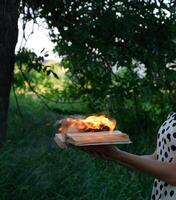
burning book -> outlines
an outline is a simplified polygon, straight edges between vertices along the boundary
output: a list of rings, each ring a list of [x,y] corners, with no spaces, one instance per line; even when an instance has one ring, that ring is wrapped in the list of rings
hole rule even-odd
[[[62,148],[66,147],[66,144],[72,144],[78,146],[96,145],[115,144],[122,144],[131,143],[129,138],[127,134],[123,133],[118,130],[114,130],[116,126],[116,120],[113,119],[105,115],[92,115],[87,117],[81,118],[67,118],[60,121],[61,127],[60,125],[59,132],[61,133],[56,134],[54,140],[55,138],[56,143]]]

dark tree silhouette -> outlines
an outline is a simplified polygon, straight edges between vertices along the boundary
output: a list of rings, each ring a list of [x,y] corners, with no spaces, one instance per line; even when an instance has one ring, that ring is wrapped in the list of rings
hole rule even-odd
[[[18,30],[17,21],[18,23],[18,3],[20,3],[16,0],[0,0],[0,144],[4,143],[5,138],[5,134],[7,129],[8,111],[9,101],[9,97],[11,86],[13,74],[15,59],[15,47],[17,42]]]

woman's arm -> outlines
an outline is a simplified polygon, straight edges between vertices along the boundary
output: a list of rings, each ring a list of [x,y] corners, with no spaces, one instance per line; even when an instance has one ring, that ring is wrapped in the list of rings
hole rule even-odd
[[[154,158],[150,159],[149,157],[145,157],[132,154],[119,150],[114,154],[114,160],[115,162],[119,162],[129,166],[143,172],[148,174],[154,177],[164,181],[172,185],[176,185],[176,163],[163,162],[153,159]]]
[[[144,158],[157,160],[156,159],[157,157],[156,150],[153,154],[149,155],[143,155],[140,157]]]
[[[129,167],[133,168],[150,175],[154,177],[164,181],[172,185],[176,185],[176,163],[161,162],[161,161],[156,160],[156,153],[150,156],[142,156],[136,155],[122,151],[117,148],[113,146],[93,146],[95,147],[89,146],[91,147],[86,147],[82,149],[95,156],[106,160],[110,160],[115,162],[118,163],[129,166]]]

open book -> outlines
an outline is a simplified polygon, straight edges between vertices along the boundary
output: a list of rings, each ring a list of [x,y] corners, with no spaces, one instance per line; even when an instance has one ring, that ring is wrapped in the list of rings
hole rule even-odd
[[[54,138],[55,142],[62,148],[66,147],[66,144],[72,144],[76,146],[80,146],[97,145],[116,144],[127,144],[131,143],[131,142],[128,135],[119,131],[114,131],[111,133],[108,132],[110,131],[103,131],[101,132],[93,132],[75,133],[67,133],[65,134],[57,133]]]

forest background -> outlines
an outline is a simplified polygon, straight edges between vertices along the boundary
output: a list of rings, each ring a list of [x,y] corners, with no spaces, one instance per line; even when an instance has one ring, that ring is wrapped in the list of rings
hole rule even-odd
[[[59,149],[52,139],[57,130],[56,121],[70,115],[85,115],[95,113],[106,113],[117,120],[117,128],[127,133],[133,142],[132,144],[119,146],[121,149],[138,154],[151,154],[155,149],[158,128],[167,116],[175,107],[176,87],[176,24],[175,1],[130,0],[118,1],[113,0],[63,1],[34,1],[30,0],[20,1],[10,0],[8,5],[2,0],[0,11],[6,22],[10,19],[6,16],[12,16],[10,23],[0,24],[2,36],[0,40],[2,44],[10,47],[4,49],[0,48],[0,65],[0,107],[2,111],[0,115],[0,140],[2,144],[0,156],[0,196],[2,200],[17,199],[53,199],[88,200],[92,199],[145,200],[150,199],[152,184],[152,178],[112,163],[96,160],[75,148],[64,150]],[[27,22],[32,20],[35,24],[39,18],[44,19],[47,24],[51,39],[55,46],[55,51],[62,59],[61,63],[46,62],[48,54],[43,50],[40,55],[36,55],[33,50],[22,48],[13,56],[17,38],[17,23],[20,13],[23,19],[23,29],[25,30]],[[4,126],[6,120],[9,127]],[[9,107],[8,118],[7,111]]]

